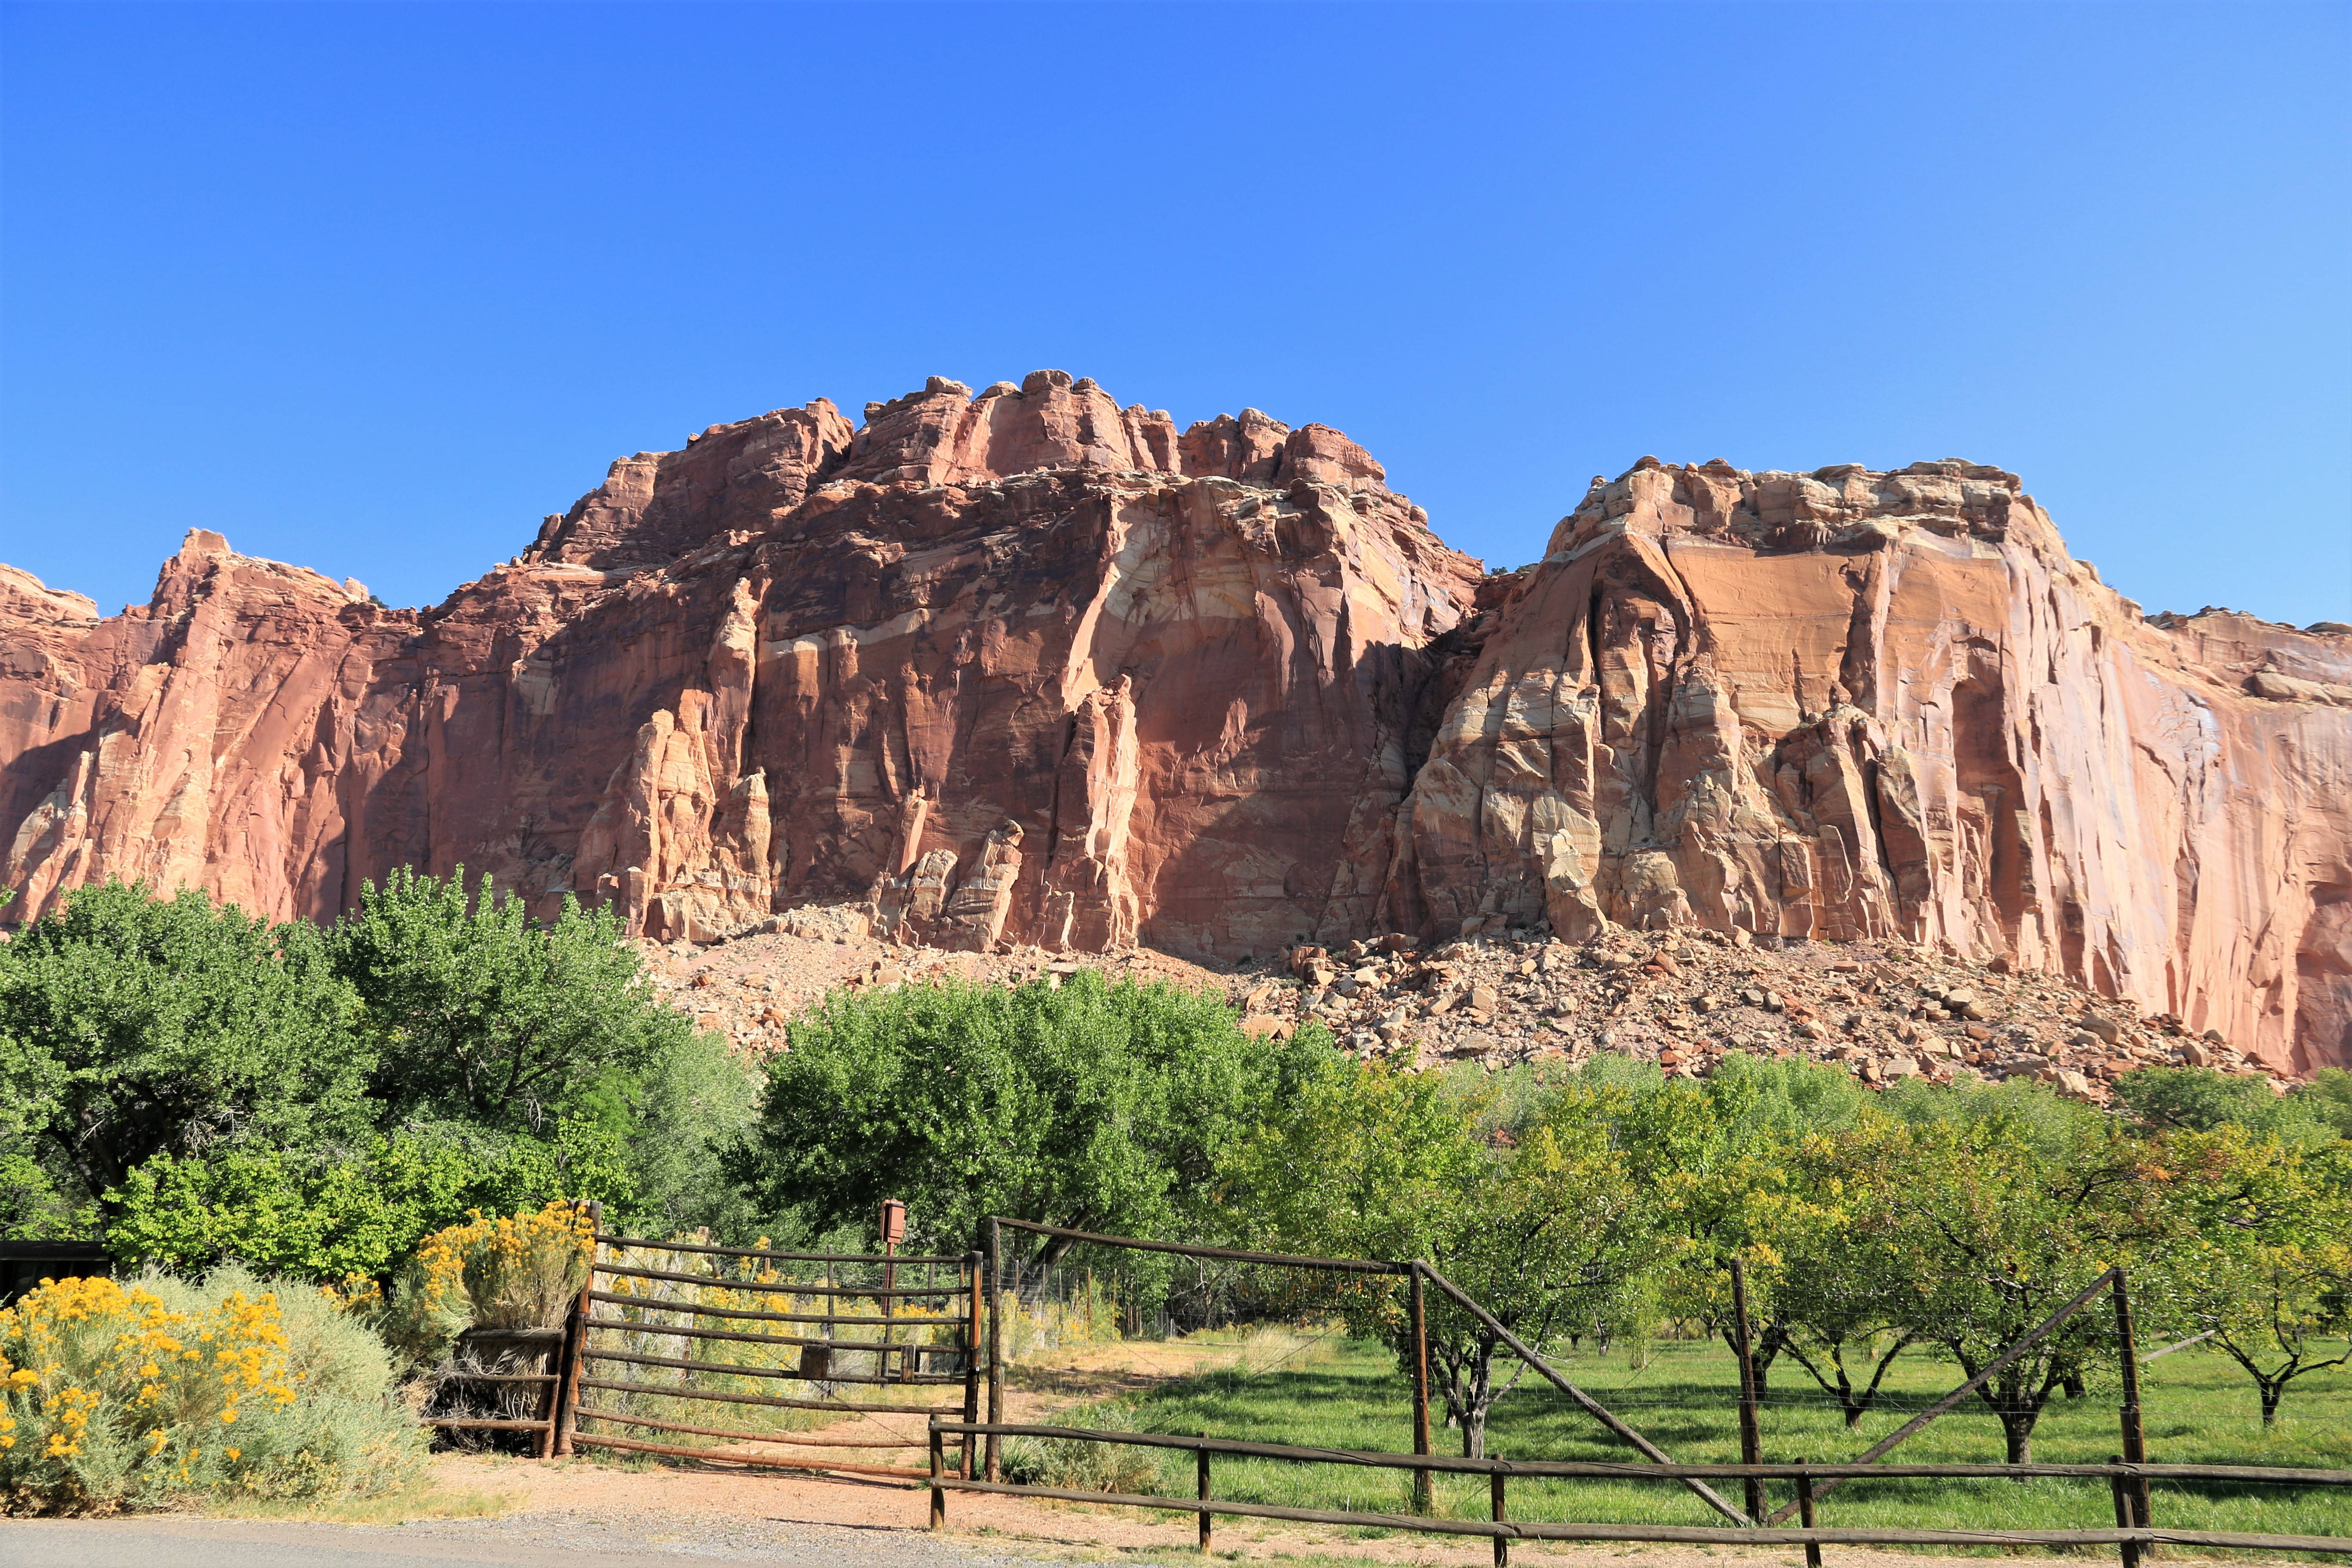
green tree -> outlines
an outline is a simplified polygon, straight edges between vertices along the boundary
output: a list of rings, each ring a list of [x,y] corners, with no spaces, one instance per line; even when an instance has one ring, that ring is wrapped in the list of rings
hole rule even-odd
[[[666,1237],[703,1226],[720,1236],[782,1235],[793,1229],[789,1216],[764,1210],[727,1176],[723,1161],[755,1122],[764,1077],[716,1034],[688,1030],[678,1036],[619,1092],[599,1124],[625,1136],[631,1197],[623,1218],[643,1234]]]
[[[1889,1327],[1948,1352],[1971,1379],[2112,1265],[2129,1265],[2137,1300],[2151,1327],[2168,1321],[2167,1226],[2146,1204],[2145,1149],[2098,1119],[2062,1121],[2011,1114],[2006,1100],[1918,1122],[1876,1119],[1845,1136],[1839,1154],[1850,1199],[1849,1246],[1884,1255],[1885,1268],[1900,1287]],[[2116,1358],[2112,1319],[2085,1308],[1979,1389],[1978,1398],[2002,1424],[2009,1462],[2030,1462],[2032,1432],[2053,1394]]]
[[[132,1169],[158,1153],[185,1155],[239,1142],[302,1146],[351,1134],[365,1125],[362,1095],[373,1058],[352,1035],[355,997],[332,972],[319,931],[307,924],[272,925],[190,889],[159,900],[143,885],[112,880],[79,889],[0,949],[0,1129],[44,1151],[90,1195],[119,1186]]]
[[[2257,1387],[2263,1426],[2273,1426],[2288,1386],[2300,1378],[2352,1364],[2352,1352],[2341,1344],[2352,1326],[2352,1147],[2340,1141],[2315,1149],[2297,1147],[2226,1123],[2208,1132],[2176,1132],[2161,1140],[2156,1166],[2168,1205],[2189,1215],[2195,1249],[2184,1261],[2186,1326],[2210,1333],[2213,1344],[2242,1368]]]
[[[1429,1263],[1538,1352],[1563,1330],[1616,1317],[1674,1242],[1659,1235],[1653,1207],[1612,1143],[1598,1096],[1576,1089],[1553,1093],[1514,1131],[1485,1129],[1485,1096],[1463,1093],[1435,1075],[1408,1075],[1378,1067],[1333,1071],[1308,1081],[1227,1159],[1225,1205],[1252,1240],[1299,1253]],[[1503,1343],[1493,1329],[1433,1292],[1425,1314],[1431,1380],[1470,1458],[1482,1456],[1490,1408],[1526,1373],[1520,1365],[1498,1382],[1494,1361]],[[1408,1354],[1409,1318],[1395,1279],[1325,1275],[1324,1303],[1342,1313],[1353,1331]]]
[[[2332,1127],[2339,1139],[2352,1140],[2352,1070],[2324,1067],[2315,1073],[2312,1081],[2291,1091],[2288,1099],[2315,1121]]]
[[[2211,1068],[2149,1067],[2135,1069],[2116,1080],[2116,1098],[2150,1131],[2179,1129],[2200,1131],[2232,1125],[2302,1146],[2317,1146],[2341,1139],[2334,1082],[2309,1086],[2282,1099],[2262,1078],[2227,1074]]]
[[[359,1275],[385,1279],[427,1234],[463,1220],[469,1209],[504,1214],[558,1199],[593,1199],[624,1215],[631,1196],[625,1154],[617,1137],[593,1125],[566,1121],[549,1138],[465,1139],[447,1135],[372,1137],[347,1153],[235,1147],[198,1158],[160,1155],[135,1169],[112,1198],[118,1215],[106,1235],[110,1248],[126,1263],[154,1263],[185,1272],[233,1259],[267,1270],[334,1281]]]
[[[1654,1069],[1605,1056],[1587,1064],[1577,1077],[1638,1184],[1650,1194],[1663,1228],[1679,1239],[1677,1267],[1659,1282],[1665,1300],[1679,1313],[1721,1330],[1733,1310],[1727,1265],[1736,1255],[1749,1261],[1754,1356],[1760,1390],[1792,1332],[1776,1300],[1788,1270],[1756,1267],[1770,1258],[1769,1238],[1789,1241],[1819,1216],[1795,1170],[1798,1153],[1809,1139],[1853,1126],[1873,1098],[1842,1068],[1735,1053],[1706,1080],[1666,1079]],[[1819,1344],[1814,1361],[1799,1360],[1818,1377]]]
[[[910,1226],[930,1245],[961,1251],[987,1215],[1144,1237],[1165,1236],[1206,1203],[1217,1150],[1239,1136],[1284,1083],[1332,1052],[1319,1026],[1284,1045],[1252,1039],[1221,1000],[1161,984],[1112,984],[1082,973],[1057,988],[1041,981],[1008,988],[950,983],[835,994],[793,1027],[790,1052],[772,1059],[758,1121],[727,1156],[728,1173],[769,1212],[799,1208],[815,1231],[867,1223],[881,1198],[907,1200]],[[1068,1249],[1060,1242],[1036,1244],[1035,1261],[1051,1264]]]
[[[359,903],[326,939],[335,968],[357,991],[377,1059],[372,1088],[387,1122],[414,1118],[459,1120],[488,1128],[532,1132],[567,1114],[621,1116],[637,1079],[691,1036],[690,1022],[656,1001],[610,910],[584,910],[567,896],[551,926],[530,919],[519,899],[498,895],[486,878],[469,899],[462,866],[448,879],[397,869],[381,888],[364,883]]]
[[[1790,1358],[1836,1403],[1851,1428],[1874,1406],[1892,1365],[1917,1340],[1917,1328],[1905,1323],[1906,1254],[1885,1231],[1855,1226],[1852,1203],[1876,1184],[1853,1181],[1845,1162],[1858,1149],[1876,1146],[1874,1140],[1815,1135],[1792,1151],[1783,1177],[1788,1192],[1763,1217],[1753,1250],[1752,1292],[1765,1306],[1768,1325],[1761,1339]]]
[[[68,1175],[64,1184],[26,1139],[0,1141],[5,1152],[0,1153],[0,1240],[40,1240],[85,1237],[99,1229],[97,1206],[74,1189],[79,1185]]]

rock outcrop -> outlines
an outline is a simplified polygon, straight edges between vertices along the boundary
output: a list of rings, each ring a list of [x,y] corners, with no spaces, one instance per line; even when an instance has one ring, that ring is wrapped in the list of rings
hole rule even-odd
[[[2012,475],[1955,462],[1785,474],[1643,464],[1591,491],[1536,567],[1496,576],[1444,546],[1362,448],[1321,425],[1293,429],[1253,410],[1186,428],[1055,371],[979,393],[940,378],[850,423],[824,401],[701,432],[681,452],[629,457],[519,557],[421,613],[194,532],[146,605],[101,619],[89,601],[0,568],[0,876],[28,919],[76,884],[111,873],[199,886],[275,917],[329,918],[394,865],[483,872],[546,910],[572,892],[656,940],[736,933],[819,903],[877,936],[982,952],[1011,942],[1088,952],[1136,943],[1225,960],[1402,931],[1436,941],[1548,929],[1580,942],[1618,927],[1922,943],[2067,977],[2295,1069],[2352,1059],[2352,630],[2294,631],[2226,612],[2145,620],[2066,552]]]
[[[1410,868],[1392,881],[1400,924],[1454,932],[1538,923],[1580,941],[1608,923],[1853,941],[1894,936],[2059,973],[2299,1068],[2352,1061],[2352,728],[2339,704],[2352,673],[2352,635],[2294,631],[2222,611],[2149,621],[2065,552],[2054,527],[2011,474],[1948,460],[1882,474],[1846,465],[1802,476],[1645,460],[1614,483],[1599,481],[1554,533],[1544,562],[1514,577],[1411,795]]]

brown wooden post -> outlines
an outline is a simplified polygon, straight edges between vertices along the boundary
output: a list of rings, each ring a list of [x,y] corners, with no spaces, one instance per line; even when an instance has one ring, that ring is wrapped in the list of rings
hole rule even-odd
[[[900,1200],[889,1199],[881,1202],[877,1221],[877,1230],[884,1257],[880,1316],[887,1320],[895,1316],[895,1297],[891,1294],[896,1285],[895,1250],[905,1226],[906,1206]],[[890,1375],[889,1349],[893,1340],[893,1326],[886,1321],[877,1332],[883,1348],[877,1354],[876,1375],[886,1378]],[[910,1371],[912,1352],[901,1351],[901,1375]]]
[[[1204,1431],[1199,1434],[1203,1446],[1196,1450],[1197,1490],[1198,1500],[1204,1504],[1212,1499],[1211,1453],[1206,1445],[1208,1434]],[[1204,1507],[1198,1514],[1198,1550],[1205,1555],[1212,1549],[1213,1514]]]
[[[1734,1306],[1734,1345],[1738,1364],[1740,1389],[1738,1416],[1742,1464],[1761,1464],[1757,1383],[1752,1354],[1748,1300],[1743,1261],[1735,1256],[1730,1262]],[[1760,1479],[1751,1477],[1744,1479],[1744,1500],[1750,1521],[1762,1520],[1766,1511],[1764,1488]]]
[[[993,1216],[988,1220],[985,1267],[989,1297],[986,1312],[988,1410],[987,1420],[992,1426],[1002,1423],[1003,1416],[1003,1267],[1001,1226]],[[985,1439],[985,1477],[992,1482],[1001,1481],[1000,1436],[992,1431]]]
[[[937,1531],[944,1530],[946,1510],[944,1479],[943,1436],[935,1415],[929,1418],[929,1530]]]
[[[2144,1465],[2147,1459],[2140,1405],[2136,1339],[2125,1270],[2119,1268],[2114,1272],[2113,1293],[2120,1358],[2123,1399],[2119,1413],[2124,1463]],[[2134,1524],[2142,1529],[2152,1528],[2150,1491],[2144,1476],[2131,1479],[2126,1489],[2133,1506]]]
[[[964,1388],[963,1422],[973,1425],[979,1421],[981,1369],[981,1342],[982,1313],[982,1254],[976,1251],[965,1256],[964,1272],[970,1293],[963,1335]],[[969,1432],[962,1436],[959,1472],[961,1479],[975,1479],[975,1437]]]
[[[1408,1357],[1412,1384],[1414,1454],[1424,1458],[1431,1454],[1431,1440],[1425,1296],[1422,1267],[1417,1261],[1409,1266],[1409,1336]],[[1426,1515],[1432,1510],[1432,1480],[1427,1469],[1415,1469],[1412,1481],[1412,1512]]]
[[[587,1205],[591,1234],[588,1273],[569,1318],[556,1371],[558,1380],[551,1392],[551,1441],[542,1446],[541,1458],[571,1457],[573,1452],[572,1436],[576,1422],[582,1363],[588,1330],[586,1321],[590,1309],[589,1292],[593,1289],[600,1245],[596,1237],[601,1231],[601,1203],[592,1202]]]
[[[2127,1478],[2119,1474],[2110,1477],[2114,1510],[2118,1530],[2135,1529],[2133,1501],[2130,1494]],[[2123,1568],[2138,1568],[2140,1558],[2139,1543],[2133,1541],[2120,1542],[2118,1548]],[[2110,1456],[2109,1463],[2120,1466],[2125,1462],[2123,1455]]]
[[[1498,1524],[1506,1521],[1507,1516],[1506,1489],[1507,1472],[1499,1468],[1490,1472],[1490,1500],[1492,1520]],[[1509,1540],[1498,1532],[1492,1540],[1492,1556],[1495,1568],[1509,1568]]]
[[[1804,1529],[1810,1531],[1816,1528],[1816,1512],[1812,1481],[1809,1471],[1801,1469],[1796,1482],[1797,1497],[1801,1523]],[[1808,1541],[1804,1547],[1807,1568],[1822,1568],[1822,1552],[1818,1542]],[[1796,1461],[1801,1468],[1810,1462],[1802,1457]]]

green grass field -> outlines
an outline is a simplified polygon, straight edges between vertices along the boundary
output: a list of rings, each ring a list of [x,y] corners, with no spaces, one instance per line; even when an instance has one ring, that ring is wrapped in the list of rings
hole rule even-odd
[[[1335,1447],[1410,1451],[1408,1386],[1383,1349],[1332,1334],[1261,1372],[1220,1372],[1165,1385],[1135,1404],[1136,1426],[1146,1430]],[[2352,1377],[2340,1371],[2315,1374],[2290,1392],[2277,1426],[2264,1433],[2251,1382],[2221,1356],[2183,1351],[2144,1369],[2145,1428],[2151,1461],[2352,1468]],[[1679,1461],[1737,1463],[1736,1372],[1729,1352],[1712,1341],[1658,1342],[1638,1369],[1622,1352],[1566,1363],[1567,1374]],[[2111,1527],[2115,1518],[2106,1483],[2047,1480],[1848,1482],[1820,1502],[1822,1526],[2057,1529]],[[1850,1458],[1963,1380],[1952,1365],[1913,1352],[1888,1376],[1890,1404],[1853,1429],[1802,1371],[1785,1361],[1772,1369],[1761,1428],[1766,1460]],[[2163,1484],[2154,1491],[2155,1521],[2164,1526],[2287,1534],[2352,1534],[2352,1490]],[[1402,1472],[1221,1458],[1215,1461],[1214,1491],[1220,1498],[1300,1507],[1405,1511],[1411,1482]],[[1517,1520],[1713,1524],[1721,1519],[1677,1483],[1513,1480],[1509,1506]],[[1550,1388],[1530,1376],[1496,1405],[1487,1451],[1502,1458],[1624,1459],[1637,1457]],[[2088,1398],[2054,1400],[2034,1433],[2037,1462],[2101,1462],[2119,1450],[2116,1394],[2095,1385]],[[2000,1424],[1971,1401],[1910,1438],[1892,1458],[1916,1462],[2000,1462]],[[1437,1510],[1447,1517],[1486,1518],[1486,1479],[1436,1477]],[[1161,1489],[1190,1495],[1192,1458],[1185,1454],[1161,1462]],[[1439,1452],[1460,1453],[1459,1433],[1439,1430]],[[1717,1487],[1737,1503],[1737,1482]]]

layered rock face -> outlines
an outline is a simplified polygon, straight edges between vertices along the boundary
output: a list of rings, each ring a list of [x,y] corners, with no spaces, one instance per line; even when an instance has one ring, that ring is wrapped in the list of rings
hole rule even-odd
[[[1335,431],[1245,413],[1187,428],[1055,371],[980,393],[941,379],[851,424],[824,401],[704,431],[679,452],[630,457],[510,563],[419,613],[193,533],[147,605],[101,619],[89,601],[0,569],[0,881],[21,890],[15,921],[109,873],[201,887],[276,917],[330,918],[393,866],[486,873],[545,910],[574,892],[656,938],[726,934],[817,901],[887,935],[973,950],[1013,940],[1089,952],[1134,942],[1224,958],[1358,936],[1696,925],[1775,936],[1908,938],[2065,974],[2297,1068],[2352,1058],[2352,634],[2294,631],[2225,613],[2148,622],[2074,562],[2012,476],[1953,462],[1794,475],[1643,465],[1590,493],[1533,569],[1495,576],[1442,544],[1366,453]]]
[[[1323,426],[1295,430],[1252,412],[1177,431],[1166,415],[1119,406],[1090,382],[1047,371],[979,395],[951,382],[869,410],[856,431],[823,402],[702,433],[683,452],[628,458],[520,558],[422,614],[383,609],[316,574],[234,555],[215,535],[193,534],[145,609],[100,622],[87,602],[11,579],[0,877],[25,894],[11,918],[37,915],[63,889],[108,872],[205,887],[277,917],[330,918],[392,866],[467,867],[551,910],[564,892],[617,903],[633,928],[657,938],[730,932],[809,900],[864,899],[888,932],[967,948],[1011,938],[1084,949],[1137,941],[1227,955],[1372,926],[1437,639],[1471,610],[1480,569],[1438,542],[1360,447]]]
[[[2055,530],[2011,474],[1948,460],[1883,474],[1846,466],[1799,476],[1644,461],[1559,523],[1543,563],[1514,577],[1412,791],[1397,907],[1409,922],[1439,930],[1538,922],[1579,938],[1612,921],[1653,930],[1686,924],[1833,941],[1896,936],[2066,976],[2297,1068],[2352,1061],[2352,627],[2298,632],[2223,612],[2151,623],[2065,553]]]

